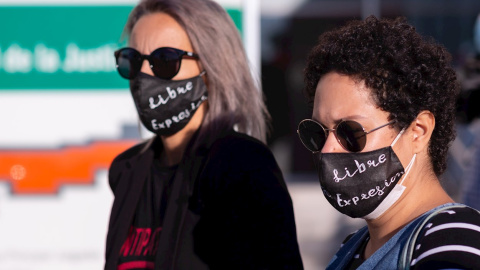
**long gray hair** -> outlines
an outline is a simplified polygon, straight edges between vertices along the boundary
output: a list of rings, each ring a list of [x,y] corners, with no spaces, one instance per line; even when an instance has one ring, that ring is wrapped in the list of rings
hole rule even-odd
[[[233,128],[240,132],[248,134],[264,142],[266,141],[267,123],[270,118],[264,102],[262,93],[251,74],[246,56],[239,33],[230,17],[220,5],[210,0],[142,0],[131,12],[124,30],[125,35],[130,35],[135,24],[143,15],[159,12],[165,13],[173,17],[185,30],[192,44],[194,51],[199,54],[202,67],[206,70],[206,82],[208,89],[208,101],[209,107],[200,129],[199,139],[207,140],[214,137],[210,135]]]

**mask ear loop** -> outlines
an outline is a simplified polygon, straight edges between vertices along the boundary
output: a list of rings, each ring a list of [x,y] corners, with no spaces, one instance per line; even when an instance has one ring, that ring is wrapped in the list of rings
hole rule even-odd
[[[392,148],[404,132],[405,130],[405,128],[403,128],[399,133],[394,140],[391,145]]]
[[[417,154],[415,153],[407,166],[406,166],[405,170],[405,174],[402,179],[399,185],[402,185],[404,181],[409,173],[414,163]],[[403,133],[404,133],[405,129],[404,127],[399,133],[390,146],[393,147]]]
[[[405,169],[405,174],[402,180],[399,184],[400,185],[402,185],[404,181],[409,173],[413,165],[416,158],[416,155],[418,154],[415,153],[412,158],[411,160]]]

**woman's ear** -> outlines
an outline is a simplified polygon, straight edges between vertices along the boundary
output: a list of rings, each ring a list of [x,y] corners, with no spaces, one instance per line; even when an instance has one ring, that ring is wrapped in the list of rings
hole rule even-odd
[[[412,135],[413,149],[414,153],[419,153],[428,148],[429,142],[433,131],[435,126],[435,118],[433,114],[429,111],[421,111],[417,116],[415,120],[411,123],[410,128]]]

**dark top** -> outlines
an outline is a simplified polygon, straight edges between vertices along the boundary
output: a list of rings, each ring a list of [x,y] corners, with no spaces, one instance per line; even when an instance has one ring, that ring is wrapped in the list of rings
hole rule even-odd
[[[145,183],[141,196],[136,209],[132,224],[129,230],[128,235],[121,248],[118,266],[119,269],[128,269],[132,270],[141,269],[153,269],[164,218],[167,203],[171,193],[171,188],[177,166],[167,167],[161,167],[159,162],[155,160],[152,167],[151,172]]]
[[[480,269],[480,216],[474,209],[468,208],[457,208],[444,211],[433,217],[425,226],[418,238],[415,244],[415,250],[413,254],[410,269]],[[357,269],[365,260],[363,256],[366,244],[370,237],[366,237],[363,243],[356,251],[349,265],[344,269]],[[343,243],[347,242],[353,234],[351,234],[345,239]]]
[[[175,174],[171,198],[168,203],[155,261],[155,269],[303,269],[296,236],[296,231],[292,203],[281,173],[270,151],[263,143],[246,135],[231,131],[218,136],[212,145],[199,147],[194,151],[187,151]],[[105,269],[112,270],[117,269],[121,247],[127,237],[139,200],[156,152],[162,151],[161,141],[157,138],[149,145],[145,143],[136,146],[119,155],[112,163],[109,173],[109,182],[115,197],[110,219],[106,248],[106,260]],[[192,141],[187,149],[191,149]]]

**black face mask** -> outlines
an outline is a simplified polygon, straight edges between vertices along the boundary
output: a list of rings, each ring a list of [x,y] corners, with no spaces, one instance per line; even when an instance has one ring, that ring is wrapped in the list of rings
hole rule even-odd
[[[314,159],[318,172],[319,179],[323,193],[327,200],[337,211],[354,218],[374,219],[380,216],[396,202],[400,197],[405,189],[405,186],[398,184],[400,178],[404,175],[405,171],[400,161],[393,150],[393,145],[369,152],[351,153],[314,153]],[[413,164],[415,157],[414,155],[406,170],[408,172]]]
[[[175,134],[186,126],[202,102],[207,100],[207,89],[202,77],[203,73],[195,77],[183,80],[167,80],[163,79],[143,73],[139,73],[134,79],[130,81],[130,87],[137,111],[142,122],[145,127],[152,132],[158,135],[167,136]]]

